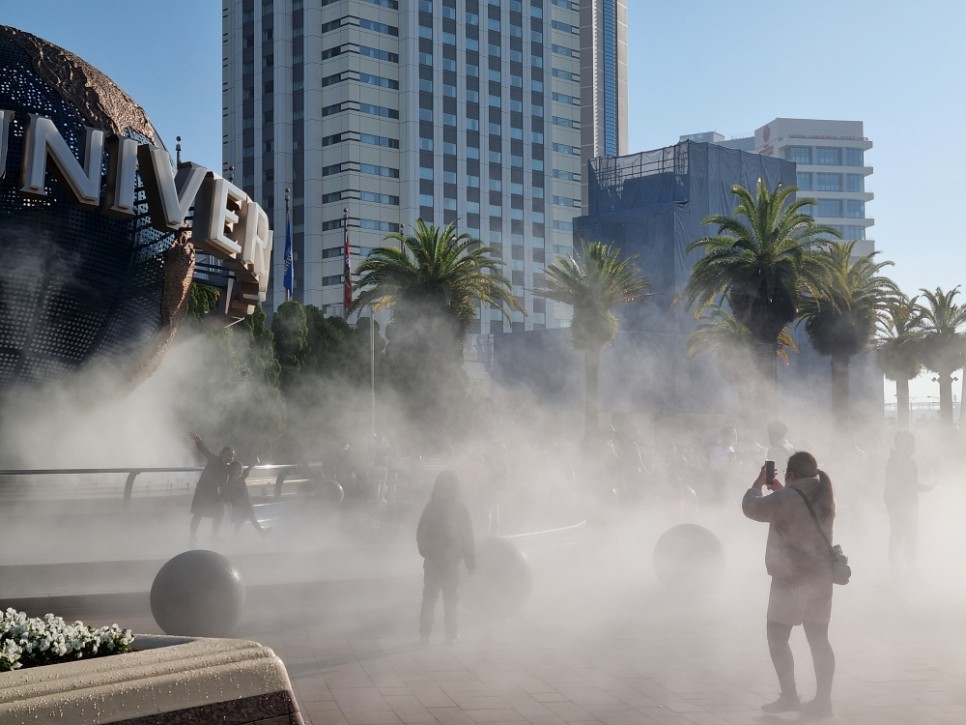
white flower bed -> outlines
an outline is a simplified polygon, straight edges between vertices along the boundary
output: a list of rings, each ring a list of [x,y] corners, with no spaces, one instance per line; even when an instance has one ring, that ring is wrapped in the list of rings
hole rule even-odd
[[[63,618],[48,614],[41,618],[32,618],[9,607],[0,618],[0,672],[35,666],[54,664],[74,660],[130,651],[134,637],[130,629],[121,629],[116,624],[95,629],[85,626],[80,620],[68,625]]]

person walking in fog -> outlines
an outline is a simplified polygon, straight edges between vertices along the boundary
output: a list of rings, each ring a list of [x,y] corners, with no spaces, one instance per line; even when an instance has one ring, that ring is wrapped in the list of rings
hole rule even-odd
[[[765,556],[766,569],[772,580],[766,620],[767,641],[781,690],[779,698],[761,708],[767,713],[777,713],[802,709],[812,716],[826,716],[832,714],[831,691],[835,667],[834,653],[828,638],[828,629],[831,615],[833,580],[827,544],[816,527],[816,521],[828,540],[832,540],[835,505],[831,481],[825,472],[819,470],[814,456],[803,450],[789,456],[784,475],[784,486],[775,478],[767,482],[764,465],[750,489],[743,495],[742,510],[748,518],[769,524]],[[803,705],[800,701],[795,681],[793,656],[789,643],[792,627],[803,625],[812,656],[816,679],[816,697]],[[815,513],[814,521],[805,499],[809,502]],[[763,495],[762,489],[767,486],[771,495]]]
[[[190,525],[190,543],[193,547],[197,542],[197,531],[202,519],[208,517],[212,518],[212,539],[218,535],[224,514],[225,490],[227,484],[230,464],[234,461],[235,453],[231,447],[225,445],[217,456],[208,448],[199,434],[193,431],[190,436],[207,461],[206,465],[197,483],[191,506],[192,519]]]
[[[919,493],[932,490],[933,486],[920,485],[917,464],[913,457],[915,453],[915,437],[910,431],[900,430],[895,435],[893,447],[886,465],[886,479],[884,495],[890,523],[889,557],[894,577],[913,573],[918,547]]]
[[[237,537],[242,525],[249,521],[257,531],[264,536],[266,531],[257,519],[250,501],[247,488],[247,478],[254,466],[243,467],[239,461],[233,461],[229,466],[229,472],[225,492],[225,499],[230,508],[230,517],[234,527],[233,536]]]
[[[788,426],[780,420],[774,420],[767,425],[767,433],[769,444],[766,453],[766,459],[775,461],[777,471],[782,471],[790,455],[794,452],[795,448],[786,438],[788,431]]]
[[[437,599],[442,592],[444,612],[445,635],[448,642],[458,641],[458,591],[460,562],[464,562],[471,576],[475,569],[475,555],[473,529],[468,510],[462,500],[459,481],[455,473],[447,470],[437,476],[430,500],[422,512],[417,528],[416,537],[419,554],[424,558],[424,584],[419,623],[421,643],[427,643],[431,632]]]

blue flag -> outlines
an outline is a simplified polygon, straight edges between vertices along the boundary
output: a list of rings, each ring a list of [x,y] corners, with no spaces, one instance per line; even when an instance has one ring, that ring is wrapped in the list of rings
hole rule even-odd
[[[295,285],[294,280],[294,266],[292,241],[291,219],[287,217],[286,222],[286,235],[284,253],[284,272],[283,283],[284,287],[290,294],[294,294]]]

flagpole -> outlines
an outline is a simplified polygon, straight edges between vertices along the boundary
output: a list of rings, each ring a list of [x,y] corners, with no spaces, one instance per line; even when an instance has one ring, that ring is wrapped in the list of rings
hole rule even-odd
[[[343,283],[343,315],[345,320],[348,320],[351,303],[351,269],[349,243],[348,228],[348,208],[343,208],[343,215],[344,268]]]
[[[294,292],[294,257],[292,247],[292,238],[290,212],[290,188],[286,187],[285,192],[285,214],[286,236],[284,253],[285,255],[285,264],[283,282],[283,286],[285,290],[285,300],[290,301]]]

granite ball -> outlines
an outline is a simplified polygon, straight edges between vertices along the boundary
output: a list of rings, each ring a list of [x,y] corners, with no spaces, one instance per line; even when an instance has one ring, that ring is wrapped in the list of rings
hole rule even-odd
[[[669,590],[688,591],[709,589],[715,585],[720,577],[724,563],[724,554],[721,542],[713,532],[699,525],[687,523],[675,526],[664,533],[656,543],[653,556],[653,562],[658,578]]]
[[[227,637],[241,619],[245,603],[245,587],[239,572],[225,556],[211,550],[191,550],[175,556],[163,565],[154,579],[150,594],[150,607],[155,620],[165,634],[198,637]]]
[[[529,561],[523,551],[511,540],[494,536],[485,538],[476,543],[476,571],[470,578],[467,586],[468,594],[468,606],[481,617],[497,619],[512,616],[522,609],[532,591],[532,571]]]

